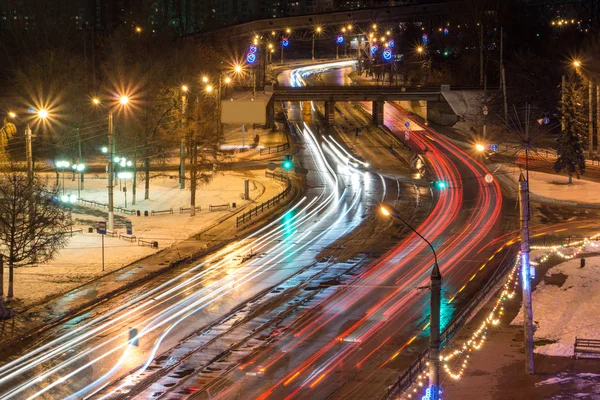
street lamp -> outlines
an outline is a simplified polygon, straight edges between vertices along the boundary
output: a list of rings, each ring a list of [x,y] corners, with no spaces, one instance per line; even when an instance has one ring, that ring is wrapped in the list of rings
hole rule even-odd
[[[475,149],[479,152],[483,152],[485,150],[485,146],[483,144],[479,144],[479,143],[475,145]]]
[[[439,396],[439,381],[440,359],[440,308],[442,275],[439,269],[438,261],[435,249],[430,242],[426,239],[402,218],[400,212],[389,205],[380,204],[380,213],[386,217],[393,217],[400,221],[424,241],[430,248],[434,257],[434,265],[430,277],[430,289],[431,293],[430,298],[430,336],[429,343],[430,347],[429,354],[429,383],[431,395],[430,400],[438,400]]]
[[[10,111],[8,114],[10,118],[15,119],[16,117],[17,116],[15,112]]]
[[[572,64],[575,68],[579,68],[581,66],[581,62],[578,60],[574,60]]]
[[[82,175],[85,169],[85,164],[81,163],[75,163],[77,164],[73,164],[72,167],[74,173],[77,172],[81,174]],[[81,196],[80,194],[81,188],[81,179],[78,179],[78,198],[82,197]]]
[[[321,26],[317,26],[314,31],[312,37],[312,61],[316,60],[315,59],[315,35],[317,34],[321,34],[322,30],[322,28]]]
[[[55,165],[56,165],[57,168],[61,168],[62,170],[62,188],[63,196],[65,193],[65,168],[69,168],[70,164],[68,161],[57,161]]]
[[[113,109],[103,104],[102,103],[99,98],[92,99],[92,103],[97,106],[102,106],[108,110],[108,145],[107,147],[108,159],[108,230],[112,232],[114,229],[114,208],[113,181],[114,177],[113,168],[113,158],[114,154],[113,139],[114,132],[113,131],[114,127],[113,120]],[[123,107],[129,104],[130,98],[125,95],[120,95],[117,103]]]

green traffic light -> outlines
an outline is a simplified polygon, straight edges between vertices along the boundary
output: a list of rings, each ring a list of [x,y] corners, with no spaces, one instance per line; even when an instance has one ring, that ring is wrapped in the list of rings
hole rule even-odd
[[[436,184],[437,188],[440,189],[445,189],[447,186],[446,182],[442,181],[437,181]]]

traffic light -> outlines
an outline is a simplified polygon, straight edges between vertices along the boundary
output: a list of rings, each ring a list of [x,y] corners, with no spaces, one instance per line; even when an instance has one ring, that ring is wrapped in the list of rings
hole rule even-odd
[[[291,155],[286,153],[282,166],[283,169],[288,171],[292,169],[293,168],[293,164]]]
[[[442,190],[447,188],[447,183],[444,181],[434,181],[434,186],[438,189]]]

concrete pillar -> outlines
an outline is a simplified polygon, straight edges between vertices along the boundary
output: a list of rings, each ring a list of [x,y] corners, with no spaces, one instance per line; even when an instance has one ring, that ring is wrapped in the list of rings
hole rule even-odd
[[[310,116],[311,114],[311,102],[309,101],[303,101],[303,115],[306,116]]]
[[[330,126],[334,125],[335,121],[335,102],[333,101],[326,101],[325,104],[325,111],[326,121],[329,126]]]
[[[384,106],[385,102],[383,101],[373,101],[372,104],[372,112],[373,124],[377,126],[382,125],[383,125],[384,121]]]
[[[271,99],[267,105],[266,110],[266,124],[265,128],[274,128],[275,126],[274,122],[275,114],[275,109],[274,111],[275,105],[273,99]]]

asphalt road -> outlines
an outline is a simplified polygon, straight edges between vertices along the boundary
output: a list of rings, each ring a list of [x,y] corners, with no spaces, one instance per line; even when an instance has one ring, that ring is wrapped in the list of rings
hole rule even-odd
[[[198,393],[193,398],[322,399],[328,398],[361,399],[384,394],[386,388],[424,346],[427,335],[418,333],[426,326],[429,313],[427,291],[414,289],[426,286],[434,258],[424,242],[414,235],[410,235],[395,248],[364,270],[360,277],[338,291],[316,310],[291,326],[271,345],[257,352],[236,370],[211,385],[211,393]],[[493,240],[503,233],[506,227],[502,220],[502,198],[498,183],[484,181],[488,171],[480,162],[426,127],[420,126],[398,107],[386,104],[385,124],[401,141],[421,155],[428,166],[430,179],[445,181],[445,188],[439,189],[434,185],[435,207],[428,216],[416,224],[416,228],[435,245],[443,277],[443,296],[442,325],[446,325],[460,305],[462,286],[487,272],[479,269],[503,243]],[[339,81],[348,70],[327,71],[327,77],[318,80],[326,82]],[[405,122],[410,122],[411,130],[406,141]],[[488,271],[494,268],[494,262],[489,262]],[[370,110],[369,104],[364,104],[365,113]],[[291,73],[291,84],[296,83]],[[302,76],[305,83],[309,76]]]

